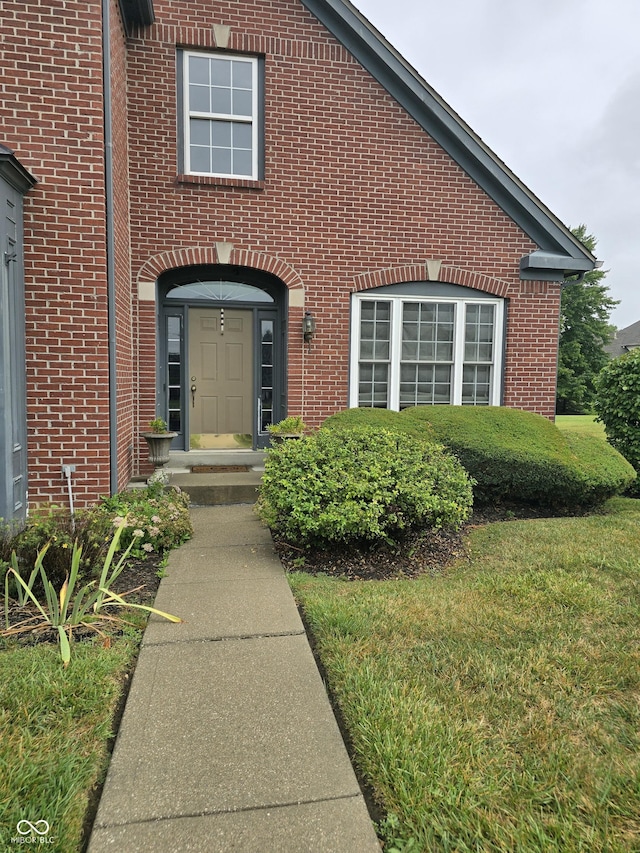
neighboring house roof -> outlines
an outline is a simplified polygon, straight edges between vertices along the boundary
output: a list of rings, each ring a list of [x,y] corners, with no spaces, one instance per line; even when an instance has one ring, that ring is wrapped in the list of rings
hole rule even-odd
[[[640,320],[629,326],[616,331],[615,336],[611,343],[604,347],[605,351],[613,357],[621,355],[635,348],[640,346]]]
[[[416,121],[531,239],[540,248],[520,259],[520,277],[525,279],[561,280],[593,270],[597,259],[511,171],[359,11],[347,0],[300,0],[304,5],[378,81]],[[129,10],[129,22],[146,24],[153,22],[153,0],[120,0],[123,10]]]

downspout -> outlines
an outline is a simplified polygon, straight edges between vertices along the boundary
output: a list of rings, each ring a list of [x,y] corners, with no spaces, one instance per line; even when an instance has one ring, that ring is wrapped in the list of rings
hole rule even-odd
[[[110,490],[113,495],[118,489],[116,368],[116,315],[115,274],[115,239],[114,216],[112,112],[111,71],[110,0],[102,0],[102,37],[105,158],[105,196],[106,232],[107,301],[108,312],[109,430]]]

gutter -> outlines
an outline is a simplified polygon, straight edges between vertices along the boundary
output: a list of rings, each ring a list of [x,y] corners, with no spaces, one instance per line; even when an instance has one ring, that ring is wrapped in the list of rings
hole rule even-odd
[[[116,358],[115,238],[114,213],[112,108],[110,48],[111,44],[110,19],[110,0],[102,0],[102,33],[104,120],[105,146],[105,196],[106,230],[107,297],[108,311],[109,423],[110,492],[114,495],[118,487],[117,436]]]

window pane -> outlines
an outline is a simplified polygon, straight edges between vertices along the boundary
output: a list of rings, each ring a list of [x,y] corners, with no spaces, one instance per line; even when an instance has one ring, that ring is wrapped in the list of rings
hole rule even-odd
[[[400,395],[399,404],[401,409],[411,406],[441,404],[449,404],[451,400],[451,366],[416,364],[402,364],[400,374]]]
[[[390,353],[390,302],[375,302],[362,302],[361,309],[360,338],[360,360],[388,361]]]
[[[233,89],[232,106],[229,111],[238,116],[252,116],[253,100],[251,91]]]
[[[211,81],[212,85],[230,88],[231,84],[231,73],[232,61],[225,59],[217,59],[210,59],[211,67]]]
[[[373,407],[386,408],[388,404],[388,365],[384,364],[361,364],[359,371],[359,388],[358,403],[359,407]]]
[[[248,62],[236,60],[232,62],[233,84],[234,88],[240,88],[251,89],[253,81],[253,73],[252,64]]]
[[[223,174],[231,174],[231,149],[215,148],[212,151],[213,158],[212,162],[213,166],[212,172],[216,173]]]
[[[232,134],[232,122],[216,121],[211,123],[213,134],[213,141],[216,146],[227,148],[231,148]]]
[[[188,71],[189,75],[189,82],[209,85],[209,59],[205,57],[189,56],[189,67]]]
[[[465,341],[464,354],[465,362],[491,362],[493,357],[494,323],[495,306],[491,305],[470,304],[466,306],[465,329]]]
[[[464,367],[463,376],[462,399],[463,405],[489,405],[490,401],[491,377],[491,366],[472,365]]]
[[[260,428],[261,432],[265,432],[267,427],[273,422],[273,351],[274,320],[260,320],[260,330],[262,345],[261,353],[260,382],[260,390],[261,412]]]
[[[191,146],[190,151],[190,165],[191,171],[197,172],[210,173],[211,169],[210,149],[195,146]]]
[[[250,151],[234,150],[233,155],[233,175],[250,176],[252,173],[252,155]]]
[[[216,87],[211,90],[211,111],[215,113],[219,113],[228,115],[232,113],[232,109],[231,105],[232,101],[231,96],[231,90]]]
[[[233,143],[233,147],[237,149],[246,149],[250,151],[252,148],[252,126],[249,124],[241,124],[237,123],[233,125],[232,135]]]
[[[201,112],[208,113],[211,111],[210,102],[210,88],[197,85],[189,85],[189,109],[193,112]]]
[[[207,120],[191,119],[190,124],[190,140],[193,145],[210,145],[210,138],[211,122]]]

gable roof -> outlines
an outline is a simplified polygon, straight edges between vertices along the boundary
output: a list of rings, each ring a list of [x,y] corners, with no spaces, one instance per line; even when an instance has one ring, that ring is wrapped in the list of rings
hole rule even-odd
[[[353,55],[415,120],[536,244],[540,249],[520,259],[521,278],[558,280],[594,269],[596,258],[508,168],[362,14],[347,0],[300,0],[303,4]]]
[[[617,330],[611,343],[605,346],[604,350],[609,353],[612,357],[616,357],[640,346],[640,320],[622,329]]]

